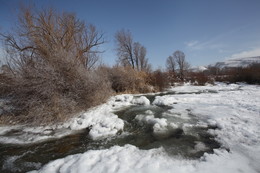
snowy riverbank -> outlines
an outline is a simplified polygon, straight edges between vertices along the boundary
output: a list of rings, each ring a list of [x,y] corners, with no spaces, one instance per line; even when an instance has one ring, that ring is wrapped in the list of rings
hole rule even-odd
[[[52,138],[58,138],[85,128],[89,128],[89,138],[96,140],[116,135],[124,129],[125,122],[113,113],[116,111],[132,105],[151,105],[166,106],[170,109],[164,113],[161,118],[155,118],[153,111],[149,111],[144,114],[138,115],[134,118],[141,123],[152,124],[154,136],[164,135],[177,128],[182,128],[184,132],[194,135],[189,126],[216,126],[216,129],[210,129],[209,133],[215,136],[216,140],[223,146],[219,149],[215,149],[213,154],[204,154],[199,160],[192,160],[179,156],[171,156],[162,148],[158,148],[147,150],[142,150],[132,145],[116,146],[106,149],[85,151],[85,153],[72,155],[51,162],[40,169],[39,172],[185,172],[214,172],[218,173],[229,172],[239,172],[256,173],[260,171],[260,98],[260,87],[255,85],[235,84],[228,85],[221,83],[214,86],[193,86],[187,85],[171,88],[168,92],[173,93],[168,95],[156,95],[154,100],[150,102],[145,96],[121,95],[113,97],[106,103],[78,116],[65,124],[50,127],[28,128],[19,126],[13,127],[1,127],[0,143],[17,143],[22,144],[36,142]],[[196,124],[189,123],[187,119],[191,119],[193,116],[200,119]],[[170,120],[176,118],[183,119],[182,123],[174,123]],[[206,146],[199,143],[193,148],[199,150]]]

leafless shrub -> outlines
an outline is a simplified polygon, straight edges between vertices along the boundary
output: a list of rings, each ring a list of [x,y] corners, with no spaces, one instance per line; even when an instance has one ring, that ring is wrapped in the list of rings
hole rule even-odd
[[[189,72],[188,78],[190,81],[191,82],[195,85],[203,86],[204,85],[207,83],[213,84],[214,82],[214,81],[210,76],[203,72],[191,72],[190,74]]]
[[[175,83],[178,83],[182,81],[178,78],[176,73],[171,71],[169,71],[165,74],[167,75],[167,79],[170,85],[173,86],[174,86]]]
[[[84,22],[80,21],[72,14],[65,13],[59,14],[50,9],[37,13],[32,12],[30,9],[23,9],[19,25],[19,32],[6,35],[2,34],[9,54],[9,61],[0,75],[0,80],[1,96],[10,98],[9,104],[14,108],[3,116],[11,116],[17,123],[26,123],[37,124],[52,123],[65,120],[75,113],[82,110],[98,104],[104,101],[111,93],[111,87],[108,79],[102,76],[93,68],[97,60],[96,47],[104,42],[100,33],[91,25],[85,25]]]
[[[165,72],[160,71],[162,70],[157,70],[151,73],[150,74],[150,85],[155,87],[155,90],[158,91],[162,91],[166,88],[169,87],[170,82],[168,76],[169,75]]]
[[[259,63],[255,63],[250,65],[247,67],[243,67],[231,68],[221,69],[219,73],[216,77],[216,80],[219,81],[235,83],[236,82],[245,82],[251,84],[260,84],[260,65]]]
[[[140,93],[151,92],[151,88],[149,86],[149,76],[147,72],[137,71],[133,69],[130,67],[124,67],[120,66],[114,67],[113,68],[102,66],[99,70],[103,72],[103,74],[107,76],[108,77],[111,84],[113,90],[118,93],[125,93],[123,92],[132,93]]]

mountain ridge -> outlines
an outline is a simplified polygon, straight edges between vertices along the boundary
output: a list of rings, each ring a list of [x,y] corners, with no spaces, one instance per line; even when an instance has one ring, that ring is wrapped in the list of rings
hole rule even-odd
[[[222,69],[223,68],[230,68],[243,67],[247,67],[252,64],[256,63],[260,63],[260,56],[255,56],[253,57],[245,57],[235,58],[231,58],[221,62],[218,62],[213,65],[208,65],[210,66],[214,66]]]

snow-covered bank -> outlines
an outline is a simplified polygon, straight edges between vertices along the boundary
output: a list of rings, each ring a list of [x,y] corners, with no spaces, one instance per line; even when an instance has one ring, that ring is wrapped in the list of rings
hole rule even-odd
[[[139,97],[135,97],[132,95],[125,94],[112,97],[104,104],[91,109],[86,112],[83,112],[74,118],[69,121],[65,123],[51,126],[33,127],[19,126],[0,126],[0,143],[11,144],[26,144],[38,142],[45,140],[59,138],[67,135],[72,134],[80,130],[90,128],[89,137],[93,139],[99,139],[115,135],[120,131],[123,130],[124,122],[116,115],[112,112],[127,106],[134,105],[149,105],[150,101],[144,96]]]
[[[246,85],[242,83],[238,85],[239,84],[228,84],[230,85],[223,83],[216,83],[215,85],[209,84],[208,84],[204,86],[193,86],[193,85],[189,83],[185,83],[183,86],[173,87],[168,90],[177,93],[198,93],[202,92],[216,93],[220,91],[228,91],[237,90],[243,86]]]
[[[109,149],[103,150],[92,150],[85,153],[69,156],[63,159],[56,160],[43,167],[40,171],[33,171],[30,173],[52,173],[56,172],[77,173],[86,173],[84,172],[98,173],[102,172],[107,173],[113,173],[117,172],[122,173],[156,173],[160,172],[165,173],[170,173],[174,172],[183,173],[226,173],[234,173],[238,172],[253,173],[257,173],[257,171],[250,167],[250,163],[244,156],[237,153],[231,154],[224,150],[216,150],[214,155],[207,154],[199,160],[188,160],[181,158],[168,156],[162,148],[147,150],[141,150],[131,145],[126,145],[123,147],[115,146]]]
[[[122,147],[116,146],[103,150],[91,150],[84,153],[69,156],[51,162],[36,172],[173,172],[194,173],[192,172],[206,173],[211,172],[216,173],[235,172],[256,173],[260,172],[260,110],[260,87],[253,85],[241,85],[231,84],[233,85],[217,84],[219,85],[200,87],[187,85],[174,88],[171,90],[180,94],[172,95],[157,96],[152,104],[172,107],[169,111],[163,114],[165,117],[169,116],[186,118],[193,115],[198,117],[201,121],[194,125],[205,126],[217,126],[218,128],[208,131],[212,134],[216,135],[217,140],[222,144],[224,148],[228,148],[229,152],[224,149],[215,149],[213,154],[206,154],[198,160],[189,160],[178,156],[170,156],[162,148],[146,150],[141,150],[131,145],[126,145]],[[102,106],[111,105],[110,109],[105,108],[110,114],[112,110],[133,104],[130,94],[127,96],[119,96],[112,101]],[[151,112],[146,112],[146,116],[139,115],[135,117],[139,122],[149,123],[153,125],[158,124],[164,127],[168,126],[163,118],[159,119],[155,118]],[[190,124],[184,124],[182,128],[188,133]],[[203,144],[198,143],[194,149],[203,148]],[[201,91],[204,94],[194,94]]]
[[[231,152],[229,154],[235,159],[240,156],[253,168],[259,172],[260,168],[259,164],[260,160],[260,94],[260,87],[252,85],[238,85],[234,84],[226,86],[222,84],[219,84],[210,88],[207,86],[203,87],[185,86],[171,89],[175,91],[195,92],[205,90],[211,90],[219,92],[215,94],[206,93],[202,94],[181,95],[163,96],[158,96],[152,104],[160,104],[172,106],[174,111],[183,113],[188,109],[190,113],[199,117],[207,122],[207,124],[216,126],[219,128],[208,132],[217,136],[217,140],[222,143],[224,147],[229,148]],[[239,166],[239,161],[238,159],[237,162],[234,166]]]

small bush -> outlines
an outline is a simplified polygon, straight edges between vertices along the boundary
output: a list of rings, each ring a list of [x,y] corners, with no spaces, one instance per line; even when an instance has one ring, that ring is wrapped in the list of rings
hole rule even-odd
[[[155,87],[155,90],[159,91],[163,91],[165,88],[169,87],[170,82],[169,79],[168,74],[164,72],[161,71],[161,70],[157,70],[151,73],[150,74],[150,85]]]
[[[148,85],[148,76],[147,72],[137,71],[130,67],[120,67],[122,66],[112,68],[103,66],[98,69],[102,72],[105,77],[106,75],[109,80],[111,84],[113,90],[118,93],[126,93],[124,92],[133,93],[140,93],[151,92],[151,90],[149,86]]]
[[[208,75],[203,72],[193,72],[189,74],[189,80],[195,85],[203,86],[204,85],[207,83],[209,83],[213,84],[214,82],[212,78]]]
[[[170,85],[173,86],[174,86],[175,83],[180,82],[182,81],[178,78],[176,73],[171,71],[168,71],[167,74],[167,78],[169,82]]]

